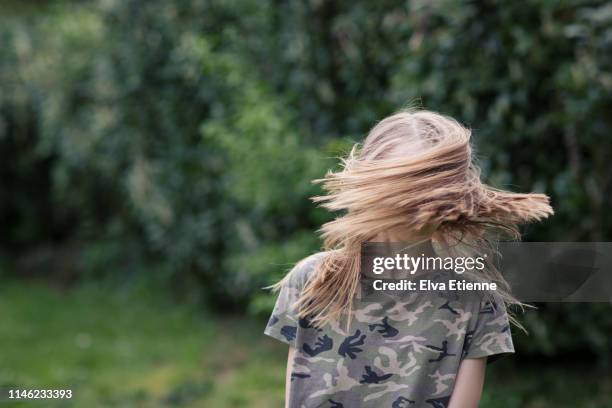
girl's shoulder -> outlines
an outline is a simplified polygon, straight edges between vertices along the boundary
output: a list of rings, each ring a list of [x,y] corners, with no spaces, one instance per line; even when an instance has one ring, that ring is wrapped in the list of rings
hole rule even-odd
[[[313,277],[317,270],[318,266],[329,252],[325,251],[326,252],[318,252],[308,256],[297,262],[288,274],[288,280],[291,284],[291,286],[298,287],[303,287],[309,279]]]

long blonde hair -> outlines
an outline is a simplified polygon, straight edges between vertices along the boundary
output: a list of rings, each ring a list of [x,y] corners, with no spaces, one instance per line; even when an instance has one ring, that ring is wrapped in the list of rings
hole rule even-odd
[[[342,169],[336,172],[329,171],[323,179],[317,180],[326,191],[325,195],[313,197],[313,201],[331,211],[344,211],[343,215],[323,225],[320,231],[326,253],[307,282],[297,302],[300,316],[307,316],[313,324],[320,326],[340,317],[351,315],[352,302],[358,292],[360,277],[360,245],[388,231],[398,230],[419,233],[433,226],[432,241],[445,242],[452,240],[476,247],[484,247],[491,232],[502,232],[512,238],[520,238],[518,224],[545,218],[554,213],[545,194],[517,194],[492,188],[481,183],[479,167],[473,162],[470,141],[471,131],[452,118],[427,110],[403,110],[386,118],[374,126],[361,146],[355,145],[348,156],[342,160]],[[504,283],[503,278],[495,268],[487,268],[488,278]],[[509,304],[518,302],[502,286],[502,299]]]

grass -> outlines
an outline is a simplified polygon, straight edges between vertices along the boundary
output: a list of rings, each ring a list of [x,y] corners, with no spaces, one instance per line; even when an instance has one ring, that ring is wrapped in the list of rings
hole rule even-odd
[[[192,308],[170,303],[164,296],[143,292],[118,293],[94,287],[84,287],[64,293],[41,285],[11,285],[0,290],[0,309],[4,313],[0,330],[0,386],[26,388],[72,388],[73,400],[53,404],[32,402],[30,406],[84,407],[244,407],[268,407],[280,405],[285,358],[271,342],[262,341],[260,324],[234,318],[221,321]],[[29,406],[24,403],[11,404],[0,402],[0,407]]]
[[[170,302],[163,294],[148,290],[113,291],[103,287],[85,286],[63,292],[40,284],[11,283],[0,289],[0,307],[3,317],[0,335],[0,387],[39,388],[72,388],[74,396],[72,400],[16,403],[6,401],[0,402],[0,407],[207,407],[221,408],[240,407],[266,408],[282,406],[286,347],[262,336],[262,323],[245,317],[221,318],[191,307]],[[538,365],[516,368],[508,360],[490,365],[482,407],[525,408],[570,407],[600,408],[612,406],[612,377],[585,366],[570,368],[566,366],[549,367]]]

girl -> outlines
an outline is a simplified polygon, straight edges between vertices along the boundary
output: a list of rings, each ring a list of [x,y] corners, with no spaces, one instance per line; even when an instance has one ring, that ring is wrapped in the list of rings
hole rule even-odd
[[[281,292],[264,333],[289,345],[286,391],[286,407],[305,408],[404,407],[469,408],[478,406],[483,385],[487,357],[514,352],[505,306],[517,302],[505,291],[501,275],[492,266],[482,272],[484,278],[501,283],[501,289],[493,296],[470,297],[443,293],[411,293],[393,297],[383,294],[374,301],[367,301],[360,296],[360,252],[362,244],[369,242],[413,242],[417,253],[435,254],[443,244],[448,248],[483,251],[493,232],[505,232],[517,237],[519,223],[545,218],[553,212],[547,196],[540,194],[517,194],[493,189],[480,183],[479,168],[472,162],[469,130],[451,118],[430,111],[402,111],[379,122],[370,132],[362,146],[355,146],[338,173],[329,172],[322,181],[327,194],[313,199],[332,211],[344,211],[343,215],[321,227],[326,251],[311,256],[298,263],[276,287]]]

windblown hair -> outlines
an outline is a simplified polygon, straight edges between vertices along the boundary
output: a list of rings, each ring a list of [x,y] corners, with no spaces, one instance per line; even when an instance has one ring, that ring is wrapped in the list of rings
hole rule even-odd
[[[520,194],[498,190],[481,183],[479,167],[473,162],[470,141],[471,131],[450,117],[424,110],[406,110],[383,119],[372,129],[362,145],[355,145],[338,172],[329,171],[323,179],[314,181],[322,184],[327,195],[313,197],[313,201],[331,211],[342,211],[343,215],[323,225],[321,232],[326,252],[305,286],[297,303],[300,316],[308,316],[312,323],[319,326],[351,315],[352,302],[358,292],[360,280],[360,254],[361,244],[389,231],[404,231],[418,235],[429,229],[432,242],[459,243],[468,248],[485,248],[493,236],[503,235],[513,239],[520,239],[519,224],[542,219],[554,213],[545,194]],[[505,281],[495,267],[485,270],[486,278],[501,283],[501,296],[507,304],[518,303],[504,288]]]

